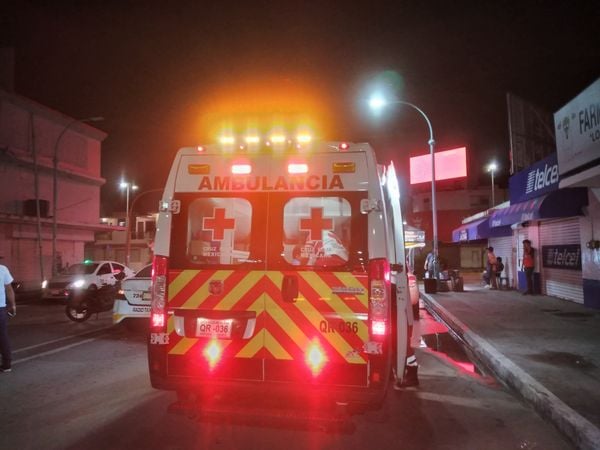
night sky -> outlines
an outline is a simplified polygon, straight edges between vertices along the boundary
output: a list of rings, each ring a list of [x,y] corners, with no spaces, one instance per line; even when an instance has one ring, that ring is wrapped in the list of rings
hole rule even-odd
[[[368,87],[377,79],[393,87],[398,98],[418,104],[432,120],[438,150],[467,145],[471,176],[483,182],[488,181],[482,167],[494,157],[501,163],[500,181],[505,183],[508,173],[507,90],[553,113],[600,76],[600,1],[558,1],[472,2],[322,2],[294,1],[238,2],[178,1],[16,1],[8,4],[8,14],[0,14],[0,44],[16,49],[15,91],[75,118],[104,115],[97,127],[110,134],[103,144],[102,175],[108,181],[102,189],[103,214],[124,209],[124,201],[117,185],[122,176],[137,183],[142,190],[163,187],[173,155],[179,147],[214,142],[216,125],[231,118],[240,123],[245,115],[266,120],[273,114],[311,117],[323,139],[372,142],[382,160],[394,159],[401,169],[408,165],[408,156],[427,152],[428,133],[424,120],[410,109],[395,107],[377,121],[367,114]]]

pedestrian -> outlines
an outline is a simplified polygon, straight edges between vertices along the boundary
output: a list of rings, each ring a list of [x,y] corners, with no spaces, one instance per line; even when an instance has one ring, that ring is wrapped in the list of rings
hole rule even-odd
[[[526,238],[523,242],[523,251],[522,268],[525,273],[526,283],[526,289],[523,295],[534,295],[533,275],[535,266],[534,248],[531,245],[531,241]]]
[[[11,284],[14,281],[7,267],[3,265],[0,265],[0,279],[4,288],[0,288],[0,351],[2,358],[2,363],[0,367],[0,372],[11,372],[11,350],[8,335],[8,321],[9,315],[14,316],[16,312],[15,294]]]
[[[487,280],[488,278],[491,289],[498,289],[498,281],[496,275],[497,259],[494,253],[494,248],[490,246],[487,249],[487,262],[486,266],[487,272]]]
[[[426,257],[424,265],[425,275],[426,278],[434,278],[434,274],[435,258],[433,252],[429,252]]]

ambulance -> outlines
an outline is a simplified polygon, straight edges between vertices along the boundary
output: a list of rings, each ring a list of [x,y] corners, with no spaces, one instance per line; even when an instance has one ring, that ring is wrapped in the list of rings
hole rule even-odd
[[[304,395],[322,395],[335,402],[379,405],[390,383],[403,384],[412,314],[407,287],[403,225],[398,182],[393,163],[386,166],[377,163],[374,151],[368,143],[318,142],[305,137],[291,140],[275,136],[261,141],[257,136],[240,142],[233,136],[216,145],[181,148],[174,159],[161,202],[154,249],[148,353],[150,378],[153,388],[176,391],[180,399],[199,398],[214,390],[247,389],[272,395],[280,391],[300,392]]]

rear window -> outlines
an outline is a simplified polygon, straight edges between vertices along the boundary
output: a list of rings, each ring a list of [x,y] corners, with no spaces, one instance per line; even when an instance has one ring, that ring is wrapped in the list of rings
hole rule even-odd
[[[248,200],[241,198],[197,198],[189,204],[188,214],[187,257],[189,261],[198,264],[223,265],[236,265],[247,261],[250,254],[250,243],[252,212],[252,205]]]
[[[174,269],[194,268],[201,269],[273,270],[311,269],[318,270],[363,270],[367,259],[367,215],[360,214],[360,202],[367,194],[362,192],[347,192],[331,195],[312,193],[261,193],[241,193],[234,196],[218,195],[179,194],[178,198],[181,202],[181,210],[173,215],[171,234],[171,256],[170,267]]]
[[[343,197],[297,197],[289,199],[283,209],[283,257],[288,264],[306,266],[339,266],[348,264],[351,235],[351,210],[350,203]]]
[[[138,271],[135,275],[135,278],[150,278],[152,273],[152,265],[148,265]]]
[[[91,274],[95,271],[98,266],[98,263],[90,263],[86,264],[75,264],[70,266],[64,273],[70,275],[74,275]]]

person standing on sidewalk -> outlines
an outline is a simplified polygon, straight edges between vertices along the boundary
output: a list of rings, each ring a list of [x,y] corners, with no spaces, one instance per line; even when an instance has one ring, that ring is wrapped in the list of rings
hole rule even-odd
[[[424,265],[425,275],[426,278],[434,278],[435,270],[435,263],[436,265],[435,257],[432,251],[427,254]]]
[[[525,273],[526,281],[526,290],[522,295],[534,295],[534,290],[533,275],[535,266],[534,249],[531,245],[531,241],[526,238],[523,242],[523,254],[522,267]]]
[[[489,281],[491,289],[498,289],[498,281],[496,275],[497,258],[494,253],[494,248],[490,246],[487,249],[487,266]]]
[[[0,367],[0,372],[11,372],[11,350],[8,335],[8,322],[9,314],[12,315],[16,314],[16,309],[15,294],[11,284],[14,281],[7,267],[3,265],[0,265],[0,277],[3,287],[0,287],[0,351],[2,358],[2,363]]]

